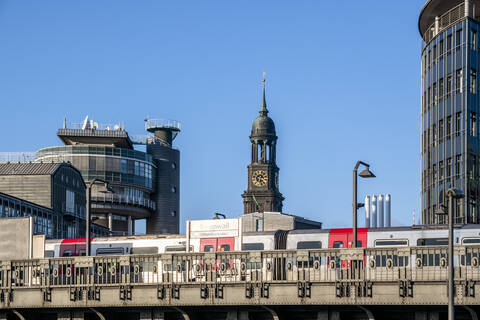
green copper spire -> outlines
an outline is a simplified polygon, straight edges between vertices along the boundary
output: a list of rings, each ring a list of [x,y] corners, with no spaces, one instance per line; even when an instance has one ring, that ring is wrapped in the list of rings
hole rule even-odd
[[[265,95],[265,80],[266,82],[265,75],[265,71],[263,74],[262,84],[263,82],[263,95],[261,108],[259,112],[261,116],[267,116],[268,112],[267,107]]]

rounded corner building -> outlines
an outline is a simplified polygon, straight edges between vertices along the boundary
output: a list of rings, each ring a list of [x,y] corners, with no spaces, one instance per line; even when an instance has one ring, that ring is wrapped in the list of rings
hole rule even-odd
[[[442,224],[447,222],[445,217],[435,215],[435,210],[441,205],[446,205],[446,189],[457,188],[465,191],[465,198],[458,202],[454,223],[480,223],[478,208],[480,200],[479,187],[479,137],[478,124],[479,104],[477,72],[480,68],[480,50],[478,37],[480,33],[480,0],[429,0],[424,5],[419,16],[418,27],[422,37],[421,98],[421,180],[422,224]]]
[[[178,234],[179,230],[180,151],[172,146],[172,142],[181,129],[180,123],[172,120],[145,119],[145,129],[154,134],[135,137],[129,136],[123,125],[101,125],[87,118],[82,123],[74,125],[68,129],[65,120],[63,128],[58,130],[57,135],[65,145],[44,148],[37,151],[35,162],[69,162],[80,171],[87,185],[95,179],[101,179],[109,183],[114,193],[105,194],[92,185],[91,207],[94,223],[108,228],[111,235],[134,235],[135,220],[146,219],[146,234]],[[136,144],[146,145],[146,152],[133,149]]]

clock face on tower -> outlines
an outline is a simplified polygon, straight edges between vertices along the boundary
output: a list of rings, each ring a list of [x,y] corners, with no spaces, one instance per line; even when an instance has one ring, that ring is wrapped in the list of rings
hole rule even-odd
[[[252,177],[252,181],[255,186],[264,186],[267,184],[268,180],[268,176],[266,171],[264,170],[257,170],[253,172]]]

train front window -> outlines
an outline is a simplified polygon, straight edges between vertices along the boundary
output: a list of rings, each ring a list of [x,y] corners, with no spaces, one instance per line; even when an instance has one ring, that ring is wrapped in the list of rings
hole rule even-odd
[[[476,244],[480,243],[480,238],[464,238],[463,240],[463,244]]]

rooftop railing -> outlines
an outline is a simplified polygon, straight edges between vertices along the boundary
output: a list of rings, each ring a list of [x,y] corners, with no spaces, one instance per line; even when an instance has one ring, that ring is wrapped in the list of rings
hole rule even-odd
[[[0,152],[0,163],[4,163],[9,162],[13,163],[14,162],[34,162],[36,159],[36,153],[34,152]]]
[[[465,5],[466,4],[462,3],[451,9],[441,16],[440,15],[438,22],[438,26],[436,21],[430,25],[427,29],[424,34],[423,39],[425,43],[429,43],[434,37],[445,29],[449,27],[459,21],[468,16],[474,16],[475,14],[475,6],[473,3],[470,8],[470,11],[467,16],[465,9]]]
[[[164,128],[173,129],[179,131],[181,130],[181,124],[179,121],[167,119],[149,119],[145,121],[145,127],[146,131],[158,128]]]

